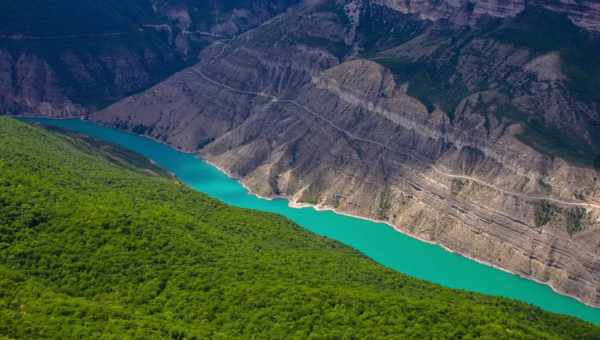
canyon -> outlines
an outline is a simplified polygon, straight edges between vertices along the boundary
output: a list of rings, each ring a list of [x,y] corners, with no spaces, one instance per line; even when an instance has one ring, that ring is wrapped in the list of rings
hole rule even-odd
[[[594,306],[600,305],[600,120],[598,41],[599,17],[597,3],[497,1],[446,2],[378,0],[380,1],[313,1],[300,4],[258,1],[248,8],[270,8],[246,26],[232,24],[242,13],[234,8],[223,20],[204,27],[184,24],[193,18],[187,9],[165,9],[167,24],[153,22],[135,28],[137,33],[148,30],[162,37],[163,59],[144,53],[140,60],[157,62],[137,69],[126,63],[110,72],[121,78],[112,82],[87,80],[106,94],[102,102],[88,104],[72,94],[90,95],[95,92],[64,90],[54,72],[32,66],[45,62],[42,56],[25,53],[19,60],[4,58],[1,107],[8,113],[39,114],[56,117],[84,116],[96,122],[143,134],[203,157],[238,178],[255,193],[264,196],[285,196],[292,200],[388,222],[404,233],[441,245],[462,254],[552,286],[556,290]],[[28,35],[11,35],[3,41],[29,45]],[[22,84],[40,84],[38,77],[45,79],[42,95]],[[188,41],[194,30],[202,31],[203,44]],[[164,62],[173,53],[173,68]],[[165,7],[154,1],[154,13]]]

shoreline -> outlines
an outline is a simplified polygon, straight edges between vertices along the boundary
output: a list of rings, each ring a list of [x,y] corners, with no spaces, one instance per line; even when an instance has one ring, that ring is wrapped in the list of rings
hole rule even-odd
[[[242,179],[203,157],[197,154],[198,159],[211,165],[223,173],[230,178],[238,182],[249,194],[261,199],[271,201],[275,199],[283,199],[287,201],[289,207],[295,209],[310,208],[316,211],[329,211],[339,215],[355,218],[371,222],[385,225],[406,236],[431,245],[438,246],[446,251],[481,264],[521,278],[550,288],[555,293],[562,296],[574,299],[580,303],[592,308],[600,309],[600,305],[585,302],[581,298],[561,292],[551,282],[544,282],[535,278],[518,274],[507,269],[485,261],[451,249],[440,243],[422,238],[417,235],[408,232],[386,221],[371,218],[342,211],[332,207],[318,204],[314,204],[299,202],[288,196],[282,195],[274,195],[270,197],[263,196],[256,193],[245,184]]]
[[[135,136],[140,136],[148,139],[168,147],[176,151],[190,155],[195,155],[195,158],[212,166],[217,169],[228,177],[239,183],[249,194],[261,199],[269,201],[276,199],[283,199],[287,201],[289,207],[295,209],[310,208],[316,211],[330,211],[336,214],[380,224],[383,224],[397,232],[409,237],[428,244],[438,246],[446,251],[487,266],[535,283],[549,287],[555,293],[559,295],[571,298],[586,306],[600,310],[600,305],[585,302],[578,297],[561,292],[554,285],[549,282],[544,282],[533,277],[520,275],[509,270],[490,263],[453,250],[438,242],[428,240],[406,231],[394,225],[387,221],[379,220],[338,210],[335,208],[318,204],[314,204],[299,202],[291,197],[284,195],[275,195],[267,197],[256,193],[244,183],[240,177],[236,176],[209,160],[201,156],[200,151],[190,151],[176,147],[166,142],[145,134],[137,134],[130,131],[116,128],[102,122],[96,121],[81,117],[68,117],[64,118],[56,117],[44,117],[29,115],[24,115],[20,116],[11,116],[15,118],[27,118],[57,120],[81,120],[90,122],[106,128],[111,128]],[[154,163],[153,159],[148,159]],[[175,178],[179,178],[173,174]]]

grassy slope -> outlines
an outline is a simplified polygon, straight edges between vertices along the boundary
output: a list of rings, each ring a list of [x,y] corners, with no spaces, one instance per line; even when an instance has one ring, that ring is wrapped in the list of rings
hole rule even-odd
[[[323,337],[356,338],[411,337],[415,338],[474,337],[501,338],[600,338],[600,329],[574,319],[547,313],[521,303],[452,290],[413,279],[383,268],[349,248],[309,233],[281,217],[229,207],[183,187],[171,178],[120,165],[103,152],[94,152],[93,143],[0,117],[0,335],[19,338],[62,337],[104,337],[243,338]]]

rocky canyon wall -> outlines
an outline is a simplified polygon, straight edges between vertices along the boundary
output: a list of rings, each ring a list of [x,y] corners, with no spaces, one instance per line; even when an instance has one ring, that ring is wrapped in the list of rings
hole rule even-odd
[[[290,11],[229,41],[223,40],[203,50],[199,63],[183,70],[145,92],[127,98],[93,115],[97,122],[145,134],[180,148],[199,152],[203,157],[238,177],[256,193],[266,196],[283,195],[298,203],[307,203],[389,222],[402,232],[440,244],[452,250],[553,286],[557,290],[593,305],[600,305],[600,171],[595,166],[599,113],[597,99],[582,92],[586,85],[583,78],[577,92],[572,81],[577,78],[565,65],[571,55],[543,46],[534,48],[507,38],[506,32],[513,32],[516,21],[509,19],[473,27],[439,21],[423,23],[419,16],[393,11],[368,1],[326,1]],[[580,40],[580,29],[573,25],[566,30]],[[559,16],[557,23],[570,25]]]

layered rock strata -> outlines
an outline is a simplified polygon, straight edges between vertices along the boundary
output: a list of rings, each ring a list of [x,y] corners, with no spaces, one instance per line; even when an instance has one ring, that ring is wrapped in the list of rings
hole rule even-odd
[[[391,37],[374,38],[349,15],[348,3],[325,2],[291,11],[229,41],[218,42],[202,52],[200,63],[182,71],[143,93],[125,99],[93,115],[94,121],[145,134],[200,155],[235,176],[255,192],[264,196],[284,195],[290,199],[389,222],[400,231],[541,282],[592,305],[600,305],[600,173],[593,165],[596,137],[594,127],[599,121],[598,105],[573,93],[561,66],[562,55],[556,51],[541,52],[509,44],[495,36],[455,26],[419,26],[417,17],[404,17],[401,27],[410,37],[394,46],[360,57],[367,46],[389,45]],[[563,132],[581,144],[572,151],[552,138],[563,138]],[[358,20],[369,23],[368,15],[386,10],[363,6]],[[445,82],[422,89],[418,85],[438,76]]]

